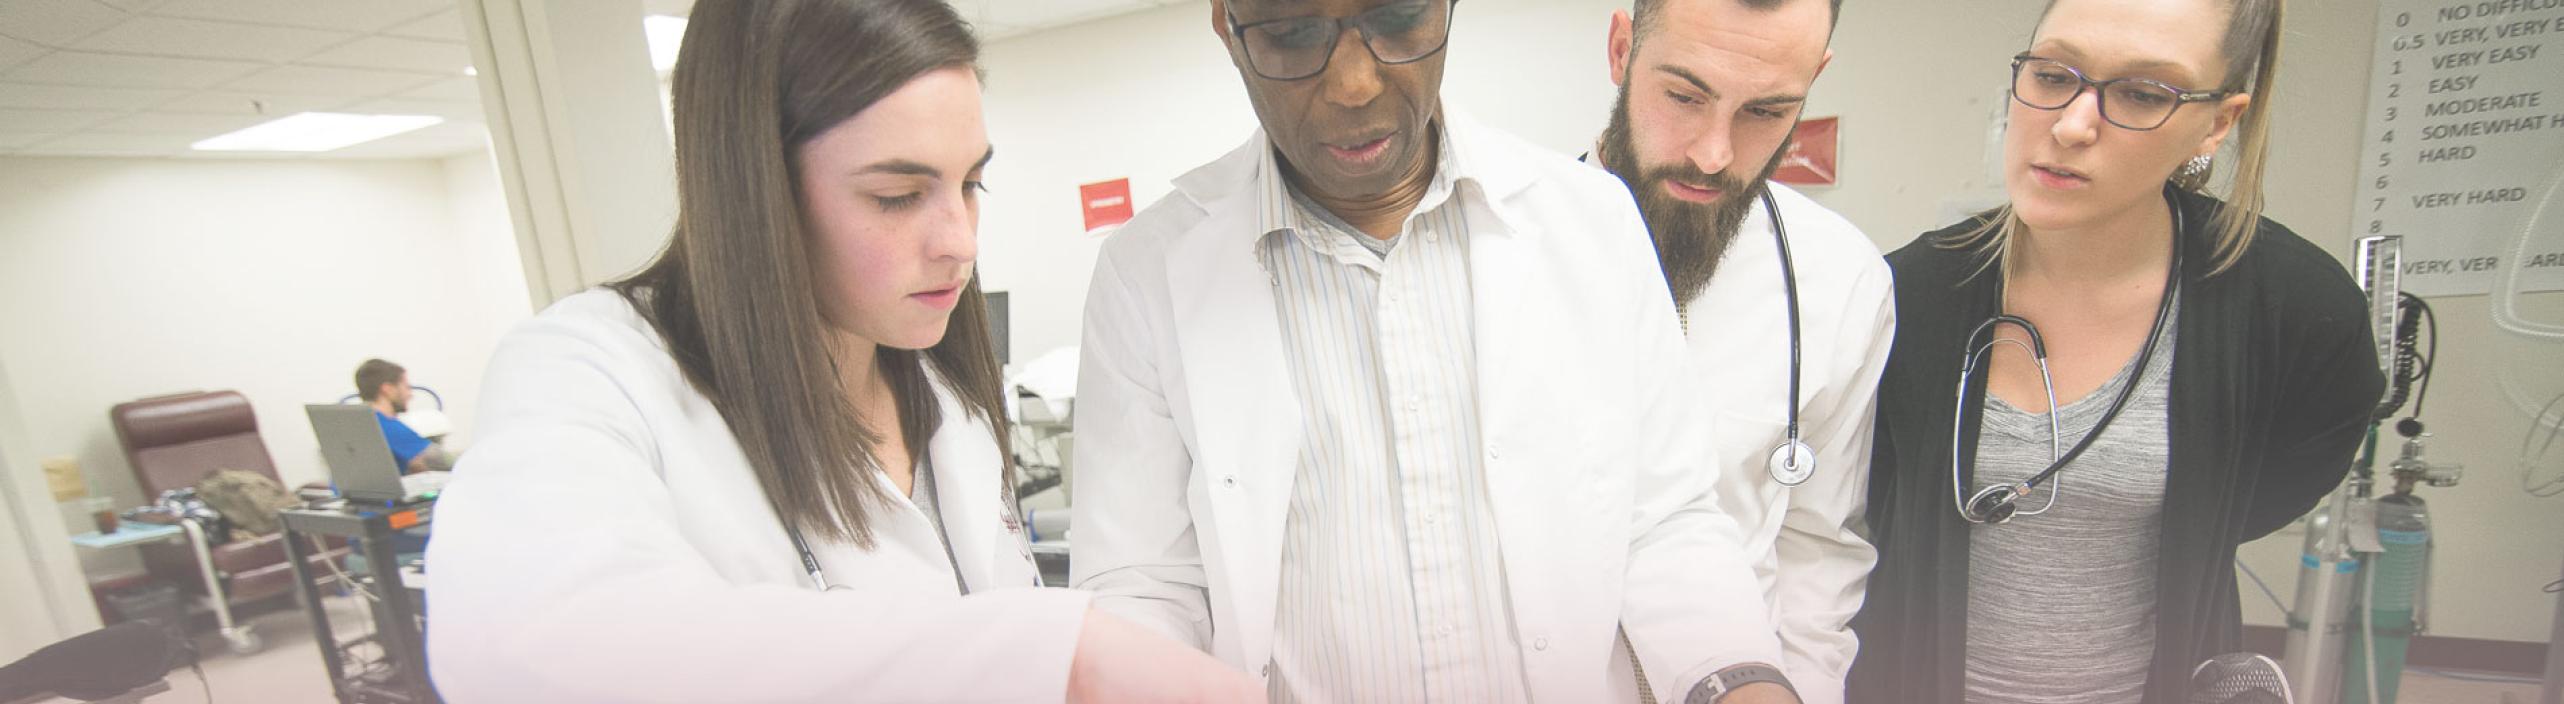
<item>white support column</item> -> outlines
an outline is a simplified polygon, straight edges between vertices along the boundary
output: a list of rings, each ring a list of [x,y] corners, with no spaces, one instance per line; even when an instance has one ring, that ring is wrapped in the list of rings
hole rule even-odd
[[[0,662],[11,662],[44,645],[98,628],[101,622],[71,543],[63,511],[54,500],[30,447],[16,396],[8,381],[5,365],[0,365]]]
[[[658,81],[650,62],[641,0],[463,0],[460,4],[479,76],[493,147],[517,234],[531,296],[538,308],[564,296],[635,271],[664,246],[674,221],[675,195],[672,149],[660,107]]]

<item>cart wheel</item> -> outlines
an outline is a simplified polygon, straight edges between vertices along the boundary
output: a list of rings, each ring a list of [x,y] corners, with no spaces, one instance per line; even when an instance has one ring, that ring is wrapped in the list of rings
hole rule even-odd
[[[263,649],[263,639],[248,627],[243,627],[222,633],[228,648],[234,655],[246,655],[255,653]]]

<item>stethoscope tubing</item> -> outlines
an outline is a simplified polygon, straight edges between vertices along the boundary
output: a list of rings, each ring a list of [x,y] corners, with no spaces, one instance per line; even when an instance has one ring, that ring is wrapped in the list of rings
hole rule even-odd
[[[2183,267],[2184,241],[2189,233],[2188,220],[2179,203],[2168,193],[2165,198],[2174,220],[2172,252],[2165,283],[2146,341],[2135,361],[2135,370],[2092,429],[2062,454],[2054,451],[2060,429],[2054,386],[2044,342],[2034,324],[2024,318],[2001,313],[1979,324],[1963,343],[1963,355],[1952,422],[1952,460],[1953,498],[1960,516],[1971,523],[2002,523],[2017,515],[2037,515],[2053,507],[2062,484],[2051,487],[2049,500],[2034,512],[1980,511],[1974,505],[1984,503],[1993,508],[2007,507],[2013,499],[2025,497],[2053,479],[2091,447],[2132,399],[2159,345],[2180,284]],[[2030,345],[2047,397],[2053,461],[2040,472],[2018,483],[1992,485],[1980,491],[1974,499],[1965,498],[1969,472],[1961,450],[1961,420],[1964,416],[1968,384],[1979,358],[2001,340],[1991,341],[1980,348],[1977,339],[2007,323],[2022,329],[2031,339]],[[1994,498],[1998,492],[2011,494],[2011,498]]]

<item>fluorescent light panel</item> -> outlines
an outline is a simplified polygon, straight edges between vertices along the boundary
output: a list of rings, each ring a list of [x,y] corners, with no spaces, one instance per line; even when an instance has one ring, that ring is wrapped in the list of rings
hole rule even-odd
[[[193,149],[204,151],[247,151],[326,152],[416,130],[444,122],[443,118],[434,116],[352,114],[343,113],[303,112],[200,141],[191,145]]]
[[[654,69],[659,72],[667,72],[673,69],[677,61],[680,45],[688,23],[684,18],[662,15],[648,15],[643,18],[644,29]]]

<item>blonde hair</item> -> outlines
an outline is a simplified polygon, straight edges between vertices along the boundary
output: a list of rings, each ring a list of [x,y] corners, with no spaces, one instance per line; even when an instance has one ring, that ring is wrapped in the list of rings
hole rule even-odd
[[[2234,146],[2236,166],[2224,207],[2211,224],[2216,233],[2211,274],[2222,273],[2237,262],[2255,239],[2264,207],[2262,184],[2267,168],[2270,112],[2281,45],[2281,30],[2285,0],[2228,0],[2231,13],[2219,50],[2228,67],[2220,89],[2253,96],[2234,129],[2239,136]],[[1976,249],[1986,255],[1979,271],[1999,260],[2010,263],[2016,252],[2012,244],[2027,228],[2008,203],[1990,212],[1984,224],[1936,244],[1949,249]],[[2206,195],[2214,167],[2191,173],[2176,173],[2170,183],[2185,190]]]

